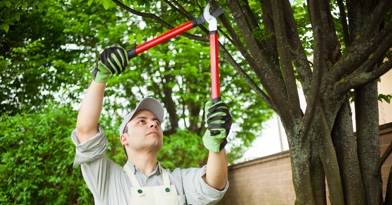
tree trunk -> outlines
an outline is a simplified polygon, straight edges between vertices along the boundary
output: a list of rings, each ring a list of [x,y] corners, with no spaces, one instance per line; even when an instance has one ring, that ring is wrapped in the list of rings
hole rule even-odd
[[[389,173],[389,175],[387,185],[386,196],[385,200],[384,205],[392,205],[392,166]]]
[[[356,119],[358,150],[361,170],[367,197],[367,201],[369,205],[378,205],[382,204],[382,189],[381,172],[376,172],[377,162],[380,156],[379,131],[378,126],[379,122],[378,113],[378,103],[377,80],[355,89],[355,101]]]
[[[340,174],[340,169],[336,153],[333,144],[331,136],[331,129],[328,128],[333,126],[332,125],[328,125],[327,120],[328,122],[324,109],[319,108],[314,122],[318,127],[318,132],[320,136],[321,149],[319,150],[320,154],[320,158],[322,162],[327,181],[331,204],[338,205],[344,205],[344,194],[342,184],[342,180]]]
[[[315,201],[312,186],[312,182],[311,177],[309,159],[310,161],[310,148],[309,141],[303,141],[299,135],[294,135],[293,132],[288,132],[286,131],[290,148],[291,154],[290,154],[292,165],[292,175],[294,187],[296,195],[296,199],[295,204],[298,205],[312,204],[316,204]]]
[[[366,197],[359,167],[359,163],[357,151],[356,142],[353,131],[352,116],[350,106],[347,98],[343,104],[337,115],[335,123],[332,132],[332,137],[338,158],[343,187],[345,198],[345,204],[350,205],[366,205]]]
[[[322,162],[319,155],[320,145],[318,137],[319,137],[318,133],[313,131],[315,129],[311,129],[310,133],[311,137],[311,156],[310,160],[311,172],[312,188],[314,192],[314,197],[317,205],[326,205],[327,203],[326,186],[325,173],[323,167]]]

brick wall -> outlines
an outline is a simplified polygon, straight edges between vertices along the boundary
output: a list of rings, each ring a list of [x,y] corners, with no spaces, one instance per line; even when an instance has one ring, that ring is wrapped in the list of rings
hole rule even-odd
[[[295,201],[295,194],[292,182],[292,177],[290,155],[289,151],[284,152],[234,165],[229,167],[229,177],[230,187],[222,200],[217,205],[292,205]],[[380,149],[382,155],[392,141],[392,123],[391,123],[380,126]],[[382,167],[383,192],[385,198],[386,184],[387,178],[392,165],[392,156],[389,157]]]

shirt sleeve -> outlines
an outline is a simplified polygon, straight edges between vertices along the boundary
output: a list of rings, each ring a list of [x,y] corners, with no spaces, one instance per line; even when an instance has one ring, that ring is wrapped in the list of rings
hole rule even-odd
[[[99,126],[97,134],[88,140],[80,144],[78,140],[78,134],[76,128],[72,133],[71,138],[76,147],[76,153],[74,161],[74,166],[75,166],[86,163],[91,162],[100,158],[106,154],[106,150],[108,143],[108,141],[106,137],[106,134],[103,129]]]
[[[90,190],[93,194],[96,202],[105,200],[108,192],[109,182],[109,176],[112,171],[117,165],[106,157],[106,150],[108,145],[108,141],[105,133],[103,129],[99,126],[97,134],[90,139],[80,144],[77,137],[77,130],[75,129],[72,133],[71,138],[76,147],[76,155],[74,161],[74,166],[81,165],[82,174],[86,183]]]
[[[181,170],[182,174],[184,190],[188,204],[204,204],[209,205],[218,203],[222,198],[226,192],[229,186],[228,180],[225,187],[223,190],[218,190],[210,186],[205,182],[204,177],[206,173],[206,165],[201,168],[192,168]]]

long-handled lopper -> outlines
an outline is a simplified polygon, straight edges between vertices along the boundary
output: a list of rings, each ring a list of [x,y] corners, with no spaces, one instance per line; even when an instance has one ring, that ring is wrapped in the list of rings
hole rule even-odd
[[[214,11],[210,14],[209,10],[211,5],[208,3],[203,12],[203,16],[199,17],[187,22],[160,35],[132,49],[128,50],[128,58],[130,59],[147,50],[151,48],[183,33],[193,28],[206,22],[209,24],[210,53],[210,59],[211,81],[211,97],[213,102],[217,102],[220,101],[220,89],[218,55],[218,45],[217,22],[216,18],[217,18],[224,13],[224,10],[219,8]]]
[[[200,16],[179,26],[168,31],[154,38],[139,45],[132,49],[128,50],[128,55],[129,59],[135,57],[139,54],[153,47],[181,34],[193,28],[206,22],[204,16]],[[218,8],[210,14],[208,11],[208,16],[212,16],[216,18],[223,14],[225,10]],[[209,3],[207,6],[208,6],[209,9]]]

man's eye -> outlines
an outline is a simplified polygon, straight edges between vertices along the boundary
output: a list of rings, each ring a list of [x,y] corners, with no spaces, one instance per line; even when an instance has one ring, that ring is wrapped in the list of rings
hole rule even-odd
[[[144,120],[140,120],[139,123],[144,123]]]

